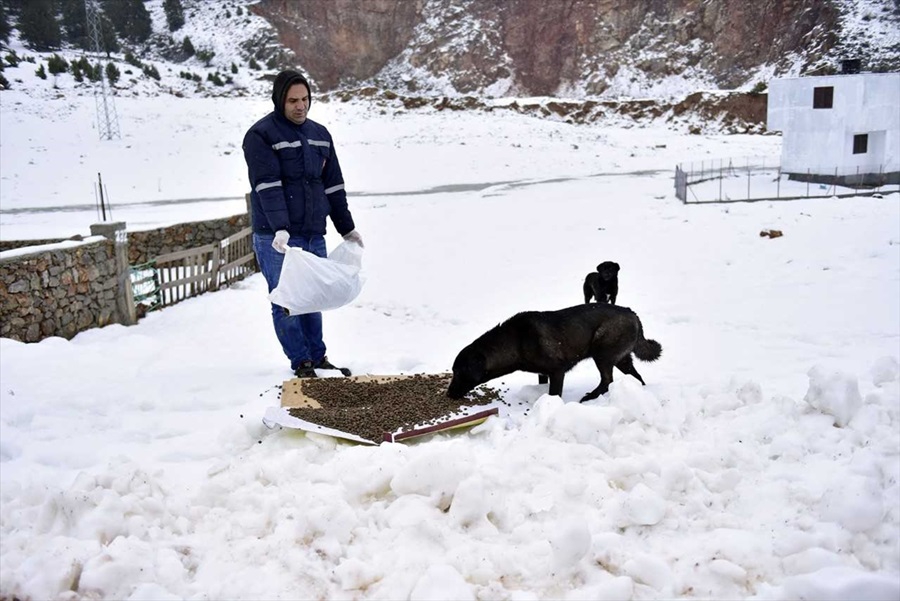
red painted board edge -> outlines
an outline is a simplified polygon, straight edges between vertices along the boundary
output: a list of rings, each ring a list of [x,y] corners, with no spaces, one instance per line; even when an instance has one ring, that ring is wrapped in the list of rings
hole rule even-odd
[[[406,431],[398,434],[387,432],[383,433],[383,442],[396,442],[408,438],[425,435],[430,433],[447,429],[480,419],[485,419],[490,416],[498,414],[499,409],[495,407],[490,409],[431,426],[425,428]]]

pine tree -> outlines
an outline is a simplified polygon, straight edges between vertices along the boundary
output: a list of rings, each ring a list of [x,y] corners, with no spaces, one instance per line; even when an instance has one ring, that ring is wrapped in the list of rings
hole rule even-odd
[[[146,41],[152,33],[152,22],[149,14],[142,0],[102,0],[103,11],[109,19],[119,36],[136,43]]]
[[[152,19],[144,4],[143,0],[131,0],[131,9],[132,13],[131,28],[132,35],[129,38],[139,43],[145,41],[152,35]]]
[[[48,70],[54,76],[60,73],[64,73],[68,71],[69,65],[67,61],[62,57],[55,53],[48,59]]]
[[[110,53],[117,52],[120,48],[119,40],[115,32],[115,29],[110,19],[104,14],[100,14],[100,33],[102,50],[109,56]]]
[[[86,56],[82,55],[78,60],[72,62],[72,70],[76,80],[80,82],[83,81],[84,75],[88,77],[89,81],[98,81],[94,73],[94,68],[89,61]]]
[[[61,9],[64,39],[78,48],[89,50],[90,43],[85,6],[84,0],[59,0]]]
[[[106,68],[106,77],[110,84],[113,85],[118,81],[120,76],[120,71],[113,62],[108,62]]]
[[[150,64],[146,64],[143,68],[143,72],[145,75],[158,81],[160,80],[160,75],[155,65]]]
[[[167,23],[169,30],[174,32],[179,29],[184,25],[185,21],[183,12],[183,8],[181,0],[164,0],[163,7],[166,17]]]
[[[126,37],[127,29],[127,23],[128,19],[126,2],[119,0],[101,0],[102,11],[104,15],[109,21],[117,35],[121,37]]]
[[[131,65],[139,68],[143,68],[143,64],[139,59],[135,57],[133,53],[130,50],[125,52],[124,60]]]
[[[196,52],[194,47],[189,37],[185,36],[182,46],[182,52],[188,57],[194,56],[195,52]]]
[[[215,56],[215,52],[209,48],[203,48],[198,50],[196,54],[197,58],[204,62],[204,63],[208,68],[211,64],[212,60]]]
[[[8,46],[9,36],[11,32],[11,27],[8,14],[2,3],[0,3],[0,45]]]
[[[22,38],[31,49],[38,51],[43,51],[61,48],[61,36],[60,27],[56,17],[56,12],[54,0],[30,0],[22,5],[19,21],[19,30]]]

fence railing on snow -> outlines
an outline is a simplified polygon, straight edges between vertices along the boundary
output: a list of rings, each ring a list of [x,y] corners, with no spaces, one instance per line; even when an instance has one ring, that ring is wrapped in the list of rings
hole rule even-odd
[[[252,228],[248,227],[226,238],[220,242],[220,252],[222,263],[219,269],[219,285],[229,285],[246,277],[252,273],[256,272],[254,252],[252,246]]]
[[[782,170],[779,162],[773,159],[723,159],[677,164],[675,174],[675,196],[685,203],[695,203],[776,200],[867,195],[890,192],[900,192],[897,170],[881,164],[878,169],[858,170],[853,174],[840,175],[837,168],[808,169],[806,173],[786,172]]]
[[[161,255],[142,265],[132,266],[132,284],[135,302],[143,305],[145,311],[169,306],[192,297],[230,285],[256,272],[255,259],[252,248],[252,229],[248,227],[218,242],[194,248],[177,251]]]

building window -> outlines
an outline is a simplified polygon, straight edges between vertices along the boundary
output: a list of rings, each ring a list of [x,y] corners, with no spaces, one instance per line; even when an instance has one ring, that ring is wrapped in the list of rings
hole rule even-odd
[[[814,90],[813,109],[831,109],[833,106],[833,95],[834,89],[832,85],[827,87],[815,87]]]
[[[858,134],[854,135],[853,142],[853,154],[867,154],[868,138],[868,134]]]

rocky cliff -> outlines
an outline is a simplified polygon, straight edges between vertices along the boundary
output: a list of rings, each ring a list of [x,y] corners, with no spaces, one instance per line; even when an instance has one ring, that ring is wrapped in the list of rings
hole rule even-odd
[[[813,72],[835,72],[841,58],[862,58],[866,69],[885,71],[900,69],[900,7],[898,0],[609,0],[331,0],[327,2],[299,2],[292,0],[261,0],[251,8],[276,28],[280,42],[294,52],[297,62],[323,90],[370,85],[416,94],[546,96],[670,96],[705,89],[748,88],[775,75],[797,75]]]

